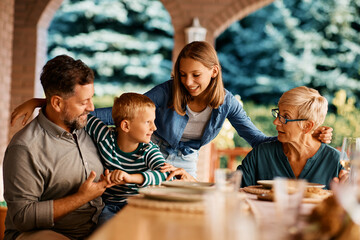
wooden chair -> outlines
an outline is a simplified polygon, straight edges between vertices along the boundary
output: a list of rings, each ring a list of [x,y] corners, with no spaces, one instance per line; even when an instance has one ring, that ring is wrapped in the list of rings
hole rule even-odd
[[[7,207],[0,207],[0,240],[2,240],[4,238],[5,226],[5,219],[7,211]]]
[[[220,157],[223,156],[227,156],[228,161],[227,162],[227,168],[234,170],[235,170],[236,166],[235,167],[236,161],[236,157],[239,156],[245,156],[250,152],[252,148],[248,148],[238,147],[230,149],[217,149],[214,143],[211,143],[211,153],[210,174],[210,182],[214,182],[215,178],[214,174],[216,169],[220,167]]]

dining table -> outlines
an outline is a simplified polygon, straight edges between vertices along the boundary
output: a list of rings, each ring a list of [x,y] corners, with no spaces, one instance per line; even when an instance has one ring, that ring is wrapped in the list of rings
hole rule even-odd
[[[209,215],[206,209],[208,206],[202,201],[171,201],[146,198],[148,197],[140,195],[130,198],[127,205],[111,219],[103,225],[98,228],[87,240],[117,240],[121,239],[142,240],[190,240],[195,239],[199,240],[206,239],[226,239],[221,237],[214,237],[213,225],[209,222]],[[259,200],[256,194],[245,193],[241,188],[238,194],[242,194],[240,198],[245,204],[244,210],[249,217],[253,220],[256,228],[251,236],[243,239],[270,240],[280,239],[278,233],[279,229],[276,214],[277,214],[274,201],[267,201]],[[316,204],[312,203],[302,203],[298,220],[300,225],[306,225],[306,217],[309,216]]]

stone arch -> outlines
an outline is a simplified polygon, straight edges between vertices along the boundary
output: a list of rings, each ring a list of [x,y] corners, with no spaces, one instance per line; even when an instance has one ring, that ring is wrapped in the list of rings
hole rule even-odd
[[[202,0],[197,1],[189,0],[161,0],[171,16],[172,22],[174,29],[174,38],[173,61],[174,62],[178,54],[186,43],[184,29],[192,24],[192,19],[198,17],[201,25],[207,29],[206,41],[214,44],[216,38],[235,21],[243,18],[255,11],[273,2],[275,0],[224,0],[220,1]]]
[[[241,19],[273,2],[275,0],[251,0],[245,3],[240,1],[235,1],[227,7],[223,9],[223,13],[214,18],[209,26],[209,30],[213,33],[213,38],[215,39],[224,31],[234,22]]]
[[[38,81],[42,66],[43,66],[46,60],[46,52],[47,46],[46,42],[47,36],[47,29],[56,11],[64,0],[23,0],[21,1],[15,1],[13,43],[11,83],[11,91],[10,110],[11,110],[24,101],[35,96],[41,96],[42,92],[39,80]],[[22,127],[19,122],[15,127],[9,129],[9,138]]]

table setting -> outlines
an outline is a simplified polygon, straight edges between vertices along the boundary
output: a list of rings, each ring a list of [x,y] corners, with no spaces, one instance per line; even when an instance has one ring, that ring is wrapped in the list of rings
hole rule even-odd
[[[240,172],[233,172],[226,169],[220,169],[216,171],[216,183],[204,182],[167,181],[162,183],[160,186],[150,186],[145,188],[139,189],[139,195],[128,199],[128,204],[133,206],[142,207],[147,207],[155,209],[158,209],[196,213],[205,213],[207,198],[212,198],[217,191],[226,192],[237,192],[241,177]]]
[[[302,200],[303,203],[319,203],[321,202],[325,199],[333,194],[331,190],[327,190],[323,189],[326,185],[315,183],[311,183],[307,182],[305,183],[304,194]],[[261,180],[257,181],[258,185],[248,186],[243,188],[242,190],[250,194],[252,194],[256,195],[257,199],[261,200],[274,201],[274,195],[273,186],[275,182],[274,180]]]
[[[351,239],[343,236],[358,236],[358,224],[360,219],[352,219],[350,207],[354,208],[354,203],[341,203],[338,198],[346,189],[340,184],[332,190],[325,190],[323,185],[316,183],[310,183],[304,180],[280,178],[258,181],[258,185],[240,188],[241,171],[231,171],[227,169],[217,169],[215,173],[215,183],[203,182],[191,182],[175,181],[163,182],[161,186],[151,186],[139,190],[139,195],[128,199],[128,204],[123,210],[91,236],[88,240],[107,239],[194,239],[227,240],[248,239],[253,240],[302,239],[306,240],[325,239]],[[121,234],[122,238],[116,237],[116,233]],[[360,205],[356,202],[359,207],[356,211],[360,211]],[[134,234],[134,232],[142,232],[142,234]],[[333,238],[337,236],[344,238]]]

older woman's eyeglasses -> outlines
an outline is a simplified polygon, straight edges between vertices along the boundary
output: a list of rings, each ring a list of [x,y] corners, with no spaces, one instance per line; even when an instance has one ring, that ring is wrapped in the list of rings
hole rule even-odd
[[[279,110],[277,107],[276,109],[272,109],[272,113],[273,117],[278,118],[279,118],[279,121],[283,124],[287,124],[289,122],[301,121],[305,121],[309,119],[288,119],[283,116],[279,114]]]

